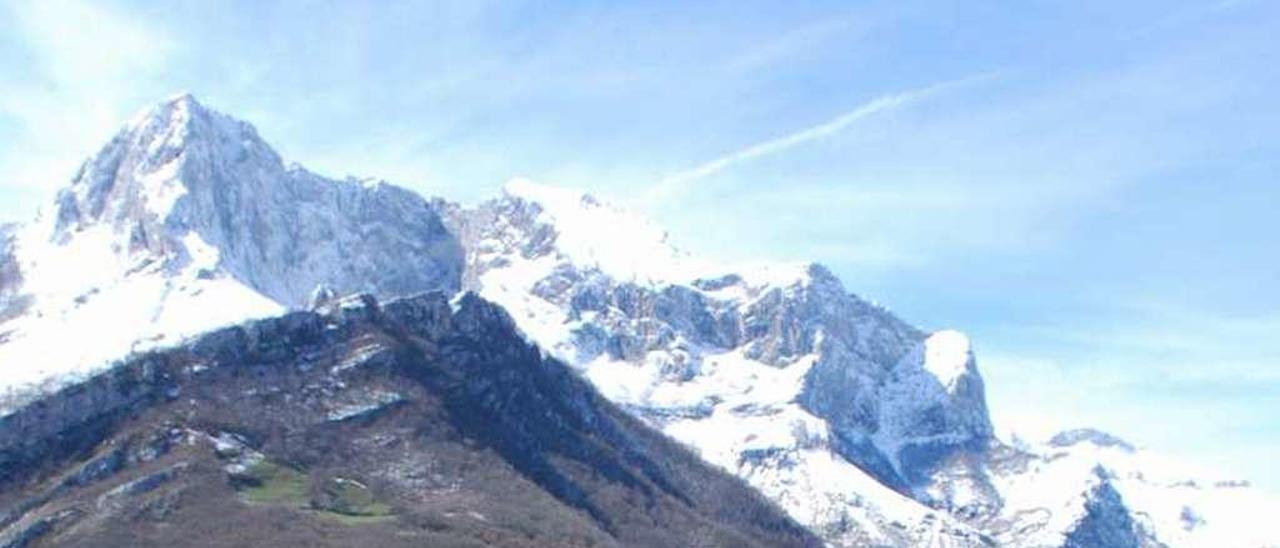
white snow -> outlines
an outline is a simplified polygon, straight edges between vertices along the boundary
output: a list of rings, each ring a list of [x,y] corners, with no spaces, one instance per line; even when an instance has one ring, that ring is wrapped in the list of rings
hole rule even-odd
[[[955,382],[967,371],[967,365],[971,358],[970,342],[967,336],[960,332],[952,330],[944,330],[933,333],[925,342],[925,353],[924,366],[926,370],[933,374],[942,385],[950,392],[954,389]]]
[[[19,237],[16,248],[33,306],[26,313],[0,326],[9,338],[0,348],[0,390],[13,390],[54,379],[72,380],[91,373],[128,353],[177,343],[182,339],[223,325],[282,313],[284,308],[230,278],[200,278],[200,271],[217,263],[216,252],[192,234],[185,239],[194,260],[179,272],[166,272],[163,263],[149,256],[132,257],[125,251],[112,249],[117,239],[108,226],[97,225],[76,233],[64,244],[50,242],[39,224],[29,227]]]
[[[814,353],[778,368],[746,358],[740,349],[701,349],[680,338],[637,362],[610,359],[607,354],[582,358],[572,332],[597,320],[593,312],[570,318],[564,305],[538,297],[533,286],[567,264],[581,271],[597,271],[616,280],[662,288],[737,272],[743,280],[701,293],[707,297],[742,309],[771,288],[805,287],[811,283],[808,265],[727,266],[693,258],[672,248],[665,234],[649,222],[577,192],[516,180],[508,184],[506,194],[539,204],[543,211],[538,220],[556,229],[555,253],[529,258],[505,249],[499,242],[479,243],[497,267],[483,271],[479,281],[482,295],[506,307],[527,335],[554,355],[575,365],[606,397],[633,410],[671,436],[697,450],[703,458],[747,480],[798,519],[822,532],[851,519],[866,537],[829,535],[836,542],[856,545],[905,539],[922,544],[944,545],[973,531],[963,524],[890,489],[830,450],[829,425],[795,403],[806,373],[821,356]],[[1257,525],[1280,506],[1268,496],[1232,483],[1199,482],[1194,488],[1150,455],[1084,444],[1069,448],[1039,448],[1025,471],[991,476],[1004,507],[1000,517],[1011,525],[1001,543],[1016,545],[1059,545],[1083,512],[1087,494],[1100,480],[1094,470],[1101,462],[1141,525],[1174,546],[1276,546],[1275,534]],[[934,332],[901,360],[881,389],[878,414],[881,427],[869,440],[888,456],[908,444],[947,440],[947,435],[921,436],[907,419],[955,396],[960,378],[976,373],[970,339],[956,330]],[[987,495],[968,477],[949,481],[946,500],[960,505],[985,503]],[[663,364],[692,362],[694,374],[685,380],[663,376]],[[870,324],[857,327],[861,332],[879,328]]]
[[[1104,447],[1084,441],[1068,447],[1030,446],[1038,458],[1025,473],[995,476],[996,486],[1007,505],[1004,514],[1027,524],[1043,523],[1034,536],[1004,539],[1008,542],[1032,544],[1061,544],[1061,535],[1083,512],[1084,492],[1099,481],[1094,469],[1102,468],[1126,506],[1132,509],[1139,524],[1166,544],[1182,547],[1255,547],[1280,545],[1280,534],[1271,521],[1280,505],[1280,499],[1271,494],[1225,478],[1215,478],[1189,464],[1143,450],[1131,452],[1119,447]]]
[[[224,325],[282,313],[290,306],[307,305],[306,297],[320,283],[364,291],[381,290],[375,273],[400,283],[407,279],[423,284],[430,275],[446,279],[449,271],[430,260],[449,251],[415,239],[436,226],[420,210],[424,201],[410,193],[389,192],[383,183],[332,181],[300,171],[289,172],[248,124],[209,110],[185,93],[147,111],[127,124],[98,155],[90,159],[50,212],[22,228],[15,237],[13,253],[21,274],[20,304],[31,303],[0,326],[0,391],[23,390],[34,383],[55,384],[79,378],[133,352],[177,343],[183,338]]]
[[[179,199],[187,194],[187,187],[179,178],[180,161],[176,158],[161,168],[145,177],[143,186],[144,196],[148,211],[154,213],[159,219],[168,216]]]
[[[642,215],[602,202],[584,191],[541,184],[526,178],[514,178],[505,184],[503,190],[505,195],[538,204],[542,210],[540,221],[552,225],[557,231],[556,249],[576,265],[583,268],[595,268],[618,280],[644,284],[687,283],[700,278],[712,278],[736,272],[754,286],[772,285],[779,286],[806,281],[808,264],[768,264],[742,265],[736,269],[712,260],[691,255],[672,245],[667,232]]]
[[[504,194],[538,204],[542,209],[542,221],[554,226],[558,232],[557,250],[566,255],[578,266],[598,268],[622,280],[649,283],[673,280],[707,265],[693,265],[691,258],[669,246],[667,233],[638,215],[600,203],[594,197],[579,191],[542,185],[524,178],[514,178],[504,186]]]
[[[973,531],[956,520],[929,509],[883,485],[856,466],[831,452],[827,423],[802,408],[798,402],[807,372],[821,356],[814,354],[794,358],[781,367],[746,358],[745,348],[721,349],[700,347],[680,337],[636,362],[613,359],[607,355],[584,355],[573,333],[598,321],[593,311],[571,318],[565,305],[539,297],[534,286],[567,266],[579,272],[599,273],[618,283],[634,283],[656,290],[675,285],[691,288],[696,279],[714,280],[733,273],[742,280],[700,293],[743,314],[771,289],[782,289],[788,296],[813,284],[810,264],[725,265],[693,257],[674,248],[663,231],[636,214],[604,204],[586,194],[517,179],[506,184],[506,196],[539,205],[538,222],[551,226],[556,236],[553,252],[529,257],[509,243],[522,241],[518,226],[499,227],[494,241],[476,242],[474,252],[483,263],[496,265],[479,272],[480,295],[505,307],[523,332],[550,354],[575,366],[605,397],[636,412],[669,435],[697,450],[703,458],[741,477],[778,502],[800,522],[824,528],[855,520],[861,527],[846,531],[848,543],[889,542],[893,539],[934,539],[939,546]],[[674,378],[663,371],[674,364],[693,372],[689,376]],[[954,337],[943,334],[934,350],[954,350]],[[904,387],[902,399],[911,402],[919,395]],[[786,460],[787,466],[760,464],[755,458],[768,462]],[[909,366],[918,369],[923,356]]]

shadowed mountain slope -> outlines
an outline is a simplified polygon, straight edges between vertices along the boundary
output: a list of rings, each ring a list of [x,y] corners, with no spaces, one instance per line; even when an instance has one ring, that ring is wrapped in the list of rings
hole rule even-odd
[[[173,349],[136,356],[101,374],[30,403],[0,423],[0,546],[240,546],[244,545],[375,546],[817,546],[820,542],[739,480],[710,468],[678,444],[649,429],[608,402],[567,368],[524,342],[503,310],[468,293],[452,306],[441,293],[431,293],[381,304],[366,295],[328,303],[321,312],[299,312],[211,332]]]

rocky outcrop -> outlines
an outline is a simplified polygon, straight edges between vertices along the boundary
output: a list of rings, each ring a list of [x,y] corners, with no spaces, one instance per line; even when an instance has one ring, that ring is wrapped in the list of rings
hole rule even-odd
[[[1099,483],[1089,491],[1084,508],[1084,515],[1066,535],[1065,548],[1139,548],[1143,546],[1137,526],[1134,522],[1120,495],[1105,477],[1105,472],[1099,472]]]
[[[14,232],[16,227],[12,225],[0,225],[0,324],[6,321],[23,313],[29,301],[29,297],[22,294],[22,273],[18,262],[14,255]],[[0,327],[0,344],[4,343],[6,337],[1,324]]]
[[[86,226],[107,225],[118,235],[116,246],[124,253],[150,255],[176,269],[210,246],[218,253],[218,268],[273,300],[293,308],[304,307],[311,290],[325,283],[341,294],[364,292],[388,297],[436,289],[454,291],[459,289],[463,254],[458,242],[426,200],[405,189],[376,181],[330,180],[297,167],[287,168],[251,125],[207,109],[188,94],[166,102],[129,125],[82,167],[70,185],[58,195],[53,240],[65,242]]]
[[[58,384],[75,379],[133,351],[176,344],[186,337],[236,322],[307,307],[316,287],[328,287],[336,296],[364,292],[384,299],[433,290],[455,293],[460,287],[464,256],[458,240],[428,201],[405,189],[374,180],[330,180],[297,167],[287,167],[250,125],[206,108],[188,94],[164,102],[133,120],[82,167],[68,186],[58,193],[54,207],[0,240],[0,362],[8,373],[0,379],[0,393],[23,385]],[[57,344],[63,332],[95,333],[72,346]]]
[[[1053,436],[1048,442],[1051,447],[1070,447],[1082,443],[1090,443],[1099,447],[1114,447],[1129,452],[1135,451],[1134,446],[1122,439],[1113,435],[1093,429],[1075,429],[1061,432]]]
[[[930,336],[850,293],[824,266],[812,264],[777,272],[729,271],[701,266],[661,243],[631,242],[629,219],[588,196],[555,189],[531,189],[527,182],[501,199],[485,203],[474,210],[446,209],[449,224],[461,235],[468,254],[466,280],[478,291],[511,310],[528,336],[577,366],[611,398],[710,457],[712,461],[750,479],[767,494],[794,497],[793,514],[819,530],[837,531],[827,539],[849,544],[923,541],[892,529],[893,518],[875,514],[864,501],[844,499],[843,485],[809,484],[799,492],[804,477],[818,473],[807,462],[828,451],[840,456],[848,474],[872,476],[873,481],[932,504],[947,505],[929,493],[939,472],[958,454],[981,453],[993,439],[981,380],[967,342],[939,357],[930,352]],[[608,269],[629,262],[607,256],[615,250],[608,234],[581,234],[586,217],[618,230],[639,266],[629,272]],[[882,533],[848,532],[840,525],[855,521],[883,523]],[[922,513],[908,517],[923,535],[933,534]],[[946,379],[930,370],[930,360],[948,362]],[[982,544],[977,535],[961,531],[959,543]],[[764,436],[760,429],[782,429],[780,436]],[[741,379],[754,379],[758,386],[740,386]]]

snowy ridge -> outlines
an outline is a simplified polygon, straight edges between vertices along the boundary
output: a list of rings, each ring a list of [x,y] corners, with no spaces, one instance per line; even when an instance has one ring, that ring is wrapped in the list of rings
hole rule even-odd
[[[603,204],[587,193],[537,184],[527,179],[517,178],[505,183],[503,191],[506,196],[540,205],[539,222],[557,227],[556,249],[575,264],[613,273],[629,282],[654,283],[689,274],[695,267],[689,257],[666,245],[667,234],[643,218]]]
[[[302,305],[317,285],[331,286],[344,293],[364,291],[390,295],[459,287],[461,249],[424,199],[397,187],[328,180],[300,169],[287,169],[252,126],[206,108],[189,95],[179,95],[138,115],[81,168],[71,183],[58,194],[52,209],[15,231],[2,260],[9,275],[0,277],[0,356],[0,392],[58,379],[74,379],[134,351],[170,344],[221,325],[277,314]],[[82,334],[74,344],[64,343],[68,333]]]
[[[86,227],[60,242],[49,242],[50,227],[37,223],[20,232],[14,243],[23,277],[22,296],[30,302],[19,316],[0,325],[5,343],[0,346],[0,363],[6,364],[3,380],[7,388],[29,385],[66,375],[74,379],[131,352],[179,342],[184,337],[197,334],[221,325],[279,314],[285,307],[234,281],[210,274],[218,262],[218,252],[192,233],[180,241],[189,252],[190,260],[181,266],[168,266],[153,256],[116,252],[118,236],[109,226]],[[67,333],[83,334],[72,344],[66,344]]]
[[[331,180],[283,162],[250,125],[210,110],[182,94],[140,114],[91,159],[47,211],[25,226],[0,228],[0,396],[5,390],[66,382],[137,350],[167,345],[218,326],[307,306],[344,306],[342,296],[364,291],[382,299],[430,290],[474,290],[505,308],[523,333],[548,353],[572,365],[611,400],[757,488],[834,546],[1280,546],[1280,528],[1263,519],[1280,509],[1277,500],[1240,482],[1184,479],[1196,476],[1102,432],[1065,432],[1044,445],[1007,442],[995,436],[972,343],[959,331],[924,332],[846,290],[831,272],[818,264],[732,265],[690,255],[673,247],[665,231],[642,217],[583,193],[518,179],[507,184],[501,197],[470,208],[418,195],[377,179]]]
[[[644,219],[581,193],[518,180],[508,185],[506,195],[471,211],[455,210],[452,221],[468,250],[468,285],[507,308],[532,340],[577,367],[607,396],[696,450],[706,459],[742,477],[834,544],[1072,546],[1271,546],[1278,533],[1257,528],[1258,516],[1231,512],[1229,505],[1253,501],[1270,510],[1280,508],[1273,499],[1231,482],[1207,490],[1189,488],[1185,480],[1143,477],[1147,466],[1171,478],[1187,477],[1105,434],[1065,433],[1054,446],[1012,446],[995,438],[970,340],[958,331],[923,334],[882,309],[845,292],[831,274],[817,264],[766,270],[704,261],[673,249],[664,233]]]
[[[805,280],[809,264],[759,264],[737,269],[705,258],[693,256],[671,245],[668,233],[643,216],[599,200],[590,194],[579,190],[541,184],[526,178],[513,178],[502,187],[505,198],[537,206],[536,223],[555,228],[555,252],[580,269],[599,270],[620,281],[649,285],[679,283],[688,284],[698,279],[713,278],[733,273],[746,276],[751,286],[780,285]]]
[[[606,395],[677,439],[697,448],[705,459],[745,478],[801,520],[840,544],[913,543],[936,537],[944,544],[980,545],[980,533],[893,490],[866,463],[839,455],[852,438],[864,440],[867,459],[885,463],[897,489],[907,489],[897,451],[921,442],[943,446],[967,443],[989,431],[983,406],[975,421],[984,425],[967,430],[946,425],[922,438],[910,431],[923,412],[951,406],[972,395],[949,391],[923,367],[926,336],[847,292],[821,265],[734,267],[692,257],[673,248],[663,232],[644,219],[580,193],[517,180],[507,185],[504,197],[456,215],[454,222],[469,252],[467,279],[483,296],[506,307],[526,333],[548,351],[574,365]],[[977,378],[965,344],[949,383],[958,383],[961,376]],[[877,411],[867,422],[838,428],[827,416],[852,423],[858,419],[849,402]],[[923,406],[915,403],[921,385],[932,382],[936,396]],[[929,359],[955,359],[945,352]]]

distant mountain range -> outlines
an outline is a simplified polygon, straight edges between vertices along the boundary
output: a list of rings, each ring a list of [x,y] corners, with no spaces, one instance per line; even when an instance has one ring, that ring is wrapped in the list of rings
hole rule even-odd
[[[373,180],[331,180],[283,162],[250,125],[216,112],[184,94],[150,109],[125,126],[30,224],[0,227],[0,385],[5,391],[0,429],[0,545],[102,543],[137,530],[144,542],[174,543],[168,524],[204,522],[212,545],[232,538],[340,544],[359,538],[515,545],[692,545],[979,546],[1272,546],[1280,544],[1280,528],[1267,521],[1280,503],[1244,482],[1198,478],[1105,432],[1067,431],[1040,445],[996,438],[971,342],[956,330],[926,333],[852,293],[821,264],[730,265],[680,252],[652,222],[583,193],[515,179],[494,199],[469,208]],[[271,508],[262,522],[251,517],[253,504]],[[220,536],[219,519],[243,525]]]

